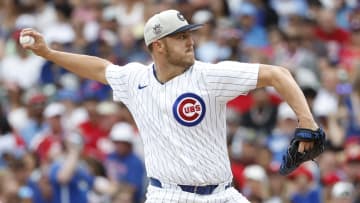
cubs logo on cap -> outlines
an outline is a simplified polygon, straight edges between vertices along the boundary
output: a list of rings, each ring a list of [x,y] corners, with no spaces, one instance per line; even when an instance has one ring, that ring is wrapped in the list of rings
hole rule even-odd
[[[201,24],[189,24],[182,14],[179,11],[175,10],[166,10],[152,16],[146,23],[144,27],[144,37],[145,43],[147,46],[153,42],[166,36],[190,30],[194,30],[198,29],[203,25]]]
[[[204,117],[206,112],[206,107],[204,102],[202,98],[199,96],[193,93],[184,93],[177,98],[173,105],[173,114],[176,120],[182,125],[187,126],[189,127],[194,126],[200,123]]]

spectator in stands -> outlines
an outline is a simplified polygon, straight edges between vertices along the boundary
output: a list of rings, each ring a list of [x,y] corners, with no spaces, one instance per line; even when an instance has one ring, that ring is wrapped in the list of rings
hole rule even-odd
[[[44,117],[43,112],[46,106],[47,98],[43,93],[39,92],[38,91],[34,92],[29,91],[27,95],[25,95],[26,99],[25,103],[26,107],[25,122],[26,123],[24,127],[18,130],[21,136],[24,140],[26,144],[27,148],[29,148],[32,141],[36,135],[37,134],[42,131],[46,128],[46,126],[44,122]]]
[[[36,164],[36,168],[33,170],[28,183],[29,187],[32,189],[33,193],[32,200],[33,198],[33,203],[53,203],[53,191],[50,182],[48,174],[47,168],[40,168],[41,166]]]
[[[317,37],[327,43],[331,42],[335,42],[337,47],[338,46],[342,46],[349,41],[349,33],[345,30],[337,25],[336,22],[335,12],[329,9],[324,9],[319,13],[318,14],[317,20],[317,24],[318,26],[314,30]]]
[[[360,180],[360,147],[359,143],[360,143],[359,139],[354,139],[352,140],[347,142],[345,146],[346,146],[345,151],[345,163],[343,167],[346,176],[346,180],[354,184],[355,186]]]
[[[104,129],[101,125],[101,115],[98,108],[99,102],[97,99],[93,98],[86,98],[83,102],[83,106],[84,106],[87,112],[87,120],[81,123],[78,127],[84,140],[84,152],[83,150],[84,155],[96,158],[100,160],[104,160],[104,155],[100,150],[98,147],[98,141],[102,139],[107,137],[107,136],[110,131],[110,129]]]
[[[112,203],[134,203],[133,196],[133,190],[132,186],[122,186],[119,190],[114,196],[112,200]]]
[[[0,202],[3,203],[19,203],[20,201],[19,197],[18,196],[18,192],[19,186],[16,181],[14,177],[14,175],[9,169],[5,169],[0,171]]]
[[[333,186],[340,181],[340,175],[339,175],[334,172],[335,173],[330,173],[321,177],[322,193],[323,198],[324,202],[331,202],[332,196],[331,191],[332,193]]]
[[[338,69],[336,66],[333,66],[327,62],[326,62],[323,67],[320,67],[321,74],[320,78],[321,82],[321,87],[317,92],[317,94],[314,101],[313,106],[314,113],[316,114],[316,109],[318,108],[320,115],[323,112],[328,114],[337,112],[338,110],[339,99],[338,96],[336,89],[337,85],[339,84]],[[327,108],[322,108],[324,104],[328,105]]]
[[[260,146],[259,143],[262,138],[258,137],[255,130],[251,128],[246,128],[242,126],[239,126],[234,135],[228,140],[229,144],[229,154],[231,162],[231,167],[234,178],[233,179],[234,183],[234,187],[240,191],[242,190],[245,184],[245,178],[243,172],[246,166],[256,164],[257,152]]]
[[[352,10],[348,17],[347,21],[349,24],[350,38],[349,42],[344,45],[343,49],[341,49],[339,54],[341,66],[346,70],[352,75],[352,74],[356,75],[357,69],[358,64],[360,63],[359,59],[360,55],[360,47],[359,49],[360,43],[360,7],[357,7]]]
[[[293,111],[288,104],[283,102],[278,107],[277,121],[274,129],[268,137],[266,142],[269,149],[272,153],[273,157],[272,163],[277,165],[281,164],[283,155],[286,153],[289,144],[291,139],[293,136],[294,128],[296,128],[297,124],[297,120],[296,115]]]
[[[281,29],[287,26],[287,24],[291,15],[306,15],[308,12],[308,1],[296,0],[279,0],[281,1],[275,0],[269,0],[269,4],[276,12],[279,17],[279,23],[278,25]]]
[[[230,39],[240,39],[240,33],[238,30],[230,28],[226,23],[217,26],[216,20],[212,11],[207,9],[203,9],[195,12],[192,17],[192,22],[205,25],[201,29],[197,31],[194,35],[196,46],[195,51],[197,58],[206,62],[216,62],[221,60],[228,59],[233,55],[237,55],[237,50],[241,45],[238,41],[234,40],[231,44],[229,43]],[[228,30],[225,33],[224,30]],[[238,58],[240,56],[235,56]],[[231,48],[234,47],[234,49]]]
[[[130,29],[132,28],[122,27],[117,30],[117,38],[119,39],[113,47],[115,48],[113,50],[116,54],[116,59],[118,64],[125,64],[132,61],[137,61],[146,63],[150,61],[150,57],[148,53],[143,49],[143,45],[141,41],[137,39],[135,33]]]
[[[264,168],[258,165],[250,165],[246,167],[245,167],[244,171],[245,183],[244,188],[242,189],[242,193],[252,202],[257,203],[267,202],[266,201],[269,197],[269,185],[268,178],[266,172]]]
[[[270,100],[270,96],[269,92],[265,89],[254,90],[251,94],[253,99],[252,105],[250,110],[243,114],[242,123],[245,127],[253,128],[256,129],[258,136],[264,136],[269,134],[274,127],[276,122],[277,109],[275,104]]]
[[[105,163],[106,168],[110,179],[119,183],[119,187],[122,187],[122,185],[129,185],[132,189],[133,199],[135,203],[139,203],[143,200],[144,190],[145,170],[144,165],[140,158],[134,154],[132,146],[135,136],[134,129],[127,123],[122,122],[114,125],[109,135],[115,146],[115,151],[107,156]]]
[[[104,15],[109,17],[110,16],[114,16],[120,27],[121,26],[129,26],[131,30],[135,29],[138,25],[144,24],[144,9],[145,9],[143,1],[135,0],[126,0],[124,1],[113,1],[109,6],[104,9]]]
[[[300,24],[298,29],[299,35],[301,42],[300,41],[300,46],[307,51],[311,52],[313,55],[314,53],[316,57],[326,58],[327,56],[327,48],[325,43],[315,35],[314,29],[316,28],[317,24],[316,20],[309,17],[303,17]]]
[[[235,14],[234,18],[238,28],[243,32],[243,42],[245,47],[252,48],[264,48],[269,45],[268,44],[268,40],[266,32],[266,30],[262,27],[256,23],[256,17],[257,9],[253,4],[248,2],[244,2],[239,7]]]
[[[317,186],[312,173],[307,167],[303,165],[298,168],[288,176],[290,180],[294,185],[294,190],[290,198],[292,203],[301,203],[305,202],[310,203],[323,203],[322,199],[321,192],[320,188]]]
[[[28,167],[23,157],[16,157],[16,158],[10,161],[9,164],[9,168],[12,172],[14,174],[14,178],[16,181],[18,186],[18,190],[17,195],[19,199],[19,202],[24,203],[35,203],[37,202],[33,202],[34,191],[30,184],[29,180],[32,168]]]
[[[25,152],[25,144],[23,140],[13,130],[8,121],[6,117],[1,112],[0,117],[0,168],[2,168],[6,167],[6,163],[4,159],[7,156],[16,156]]]
[[[354,137],[360,137],[360,85],[360,69],[354,73],[354,80],[352,83],[352,85],[348,84],[347,86],[342,86],[348,89],[344,89],[345,92],[346,90],[346,94],[344,94],[344,105],[346,113],[346,118],[344,119],[346,123],[346,126],[344,126],[346,131],[346,136],[347,138]]]
[[[76,130],[81,123],[85,122],[88,118],[88,117],[87,113],[85,109],[81,104],[81,98],[76,88],[72,89],[73,88],[61,88],[63,89],[59,89],[55,95],[55,100],[59,102],[65,106],[65,112],[63,116],[64,126],[67,131],[72,131]],[[67,76],[72,77],[70,74]]]
[[[354,187],[351,183],[347,182],[337,182],[333,187],[331,193],[331,203],[356,203],[358,202],[353,200],[355,200],[355,191]]]
[[[344,29],[349,29],[350,25],[349,24],[349,14],[350,16],[353,8],[353,5],[348,4],[347,0],[338,0],[340,1],[336,1],[335,3],[336,17],[337,24]]]
[[[103,131],[107,133],[105,137],[100,137],[96,142],[96,150],[98,150],[98,154],[100,155],[102,159],[100,160],[104,160],[106,155],[113,151],[112,143],[108,136],[107,136],[110,132],[112,128],[120,119],[120,115],[119,108],[118,104],[112,101],[103,101],[98,103],[96,110],[98,113],[100,118],[98,122],[99,126]]]
[[[280,175],[278,172],[280,166],[275,164],[272,164],[267,167],[267,171],[269,182],[269,200],[265,202],[268,203],[285,203],[286,201],[286,190],[288,189],[286,183],[286,178],[288,177]]]
[[[30,148],[38,155],[41,163],[45,165],[49,164],[53,161],[54,155],[62,151],[62,145],[64,137],[66,133],[62,121],[62,116],[65,112],[65,108],[62,104],[58,103],[50,103],[45,109],[43,113],[46,120],[47,128],[37,134],[30,144]]]
[[[49,177],[53,192],[53,203],[71,202],[75,202],[88,203],[87,195],[90,190],[93,186],[95,177],[91,174],[88,167],[81,158],[81,152],[83,147],[82,138],[79,134],[72,133],[65,135],[67,139],[63,139],[63,144],[64,148],[63,152],[60,152],[49,167]]]
[[[307,84],[302,84],[299,82],[303,82],[303,80],[299,80],[302,75],[306,71],[307,75],[302,77],[311,77],[317,79],[317,65],[316,56],[312,52],[307,50],[302,47],[302,41],[300,34],[296,33],[284,33],[284,42],[283,46],[278,49],[274,50],[274,55],[273,64],[280,64],[285,67],[289,69],[294,75],[298,82],[300,86],[309,85]]]
[[[315,116],[318,121],[323,128],[327,133],[328,139],[333,145],[340,146],[344,143],[345,139],[345,133],[344,126],[341,126],[339,121],[345,119],[340,119],[342,116],[339,114],[340,110],[340,95],[339,89],[340,79],[339,75],[340,71],[337,67],[333,67],[329,66],[331,67],[326,67],[325,71],[321,72],[322,77],[321,78],[322,87],[318,91],[317,95],[315,98],[312,109]]]

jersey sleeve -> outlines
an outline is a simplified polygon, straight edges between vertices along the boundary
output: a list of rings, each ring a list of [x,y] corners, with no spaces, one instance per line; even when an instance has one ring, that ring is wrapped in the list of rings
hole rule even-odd
[[[105,75],[107,81],[111,87],[113,91],[113,97],[114,101],[120,101],[124,103],[124,104],[128,104],[129,103],[130,95],[130,91],[129,86],[133,85],[133,83],[137,76],[140,70],[144,70],[145,66],[143,64],[137,63],[129,63],[123,66],[120,66],[112,64],[107,66]]]
[[[249,91],[255,89],[258,81],[259,64],[251,63],[242,63],[234,61],[224,61],[213,65],[206,69],[206,71],[204,75],[207,88],[210,93],[222,101],[226,102],[240,95],[247,95]]]
[[[112,64],[107,66],[105,76],[106,74],[106,79],[111,87],[113,91],[113,99],[116,101],[120,101],[124,103],[128,103],[129,98],[128,85],[128,80],[130,72],[127,70],[126,66],[120,66]]]

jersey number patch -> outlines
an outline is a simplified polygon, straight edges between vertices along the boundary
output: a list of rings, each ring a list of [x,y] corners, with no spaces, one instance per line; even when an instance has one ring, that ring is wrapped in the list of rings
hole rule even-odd
[[[204,117],[205,115],[206,109],[205,104],[202,98],[199,96],[193,93],[184,93],[178,97],[173,105],[173,114],[176,120],[182,125],[191,127],[196,125],[200,123]]]

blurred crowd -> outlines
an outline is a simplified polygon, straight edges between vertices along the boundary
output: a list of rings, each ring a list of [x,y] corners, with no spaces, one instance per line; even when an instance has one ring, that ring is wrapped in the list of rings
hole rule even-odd
[[[113,102],[109,86],[79,77],[52,63],[23,50],[18,42],[20,30],[29,26],[41,32],[49,45],[54,49],[99,56],[119,65],[134,61],[150,64],[151,60],[143,41],[143,24],[150,16],[159,11],[172,8],[180,10],[190,22],[204,24],[203,28],[194,33],[196,59],[215,63],[222,60],[231,60],[279,65],[289,69],[300,86],[318,123],[327,132],[327,144],[325,152],[315,161],[304,164],[287,177],[280,176],[277,171],[297,124],[297,118],[292,110],[272,88],[259,89],[246,96],[241,96],[228,103],[227,123],[228,148],[234,176],[234,186],[253,203],[360,203],[360,3],[356,0],[123,0],[2,0],[0,4],[0,175],[0,203],[140,203],[144,201],[147,183],[141,140],[131,114],[123,104]]]

